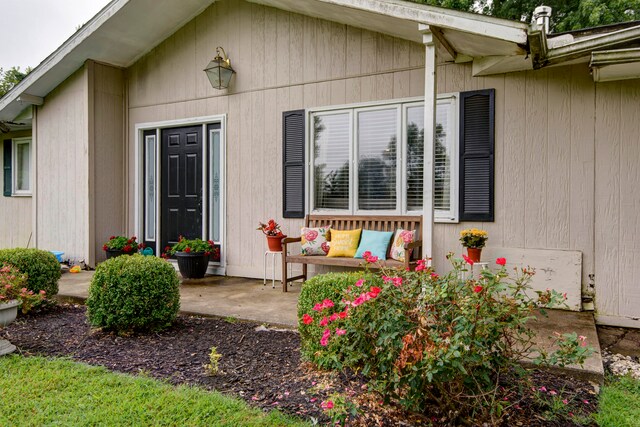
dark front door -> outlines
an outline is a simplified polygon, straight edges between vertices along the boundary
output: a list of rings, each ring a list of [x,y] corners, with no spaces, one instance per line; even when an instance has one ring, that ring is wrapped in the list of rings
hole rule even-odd
[[[161,174],[162,178],[161,221],[162,248],[175,244],[181,235],[190,239],[202,237],[203,157],[202,126],[192,126],[162,130],[161,136],[162,142],[162,155]]]

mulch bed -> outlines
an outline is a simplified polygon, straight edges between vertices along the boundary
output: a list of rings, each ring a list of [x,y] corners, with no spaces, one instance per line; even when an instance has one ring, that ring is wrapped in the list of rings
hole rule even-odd
[[[136,374],[142,373],[177,384],[190,384],[236,396],[255,406],[268,410],[276,408],[286,413],[308,420],[314,417],[322,423],[328,422],[320,407],[320,402],[335,390],[350,396],[361,405],[361,415],[352,425],[440,425],[437,418],[407,413],[388,405],[384,405],[376,395],[367,391],[363,378],[347,373],[339,374],[314,371],[308,364],[301,362],[299,354],[299,335],[294,331],[266,329],[257,324],[220,319],[180,316],[174,326],[163,332],[122,336],[91,329],[86,319],[85,306],[64,304],[35,315],[21,318],[0,332],[0,338],[9,339],[25,355],[65,356],[84,363],[104,366],[114,371]],[[529,386],[520,396],[508,395],[504,398],[516,404],[505,424],[511,426],[564,426],[579,425],[571,421],[572,416],[585,415],[595,410],[597,402],[593,386],[587,383],[538,370],[533,376],[535,392]],[[561,419],[548,420],[543,417],[549,401],[557,396],[568,399],[566,414],[573,413]],[[214,345],[222,356],[219,366],[221,372],[214,376],[209,375],[203,366],[209,362],[209,353]],[[548,394],[553,391],[559,394],[552,397]]]

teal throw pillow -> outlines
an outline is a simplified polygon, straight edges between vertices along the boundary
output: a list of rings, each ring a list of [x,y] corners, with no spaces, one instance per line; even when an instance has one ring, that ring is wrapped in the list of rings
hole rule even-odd
[[[355,255],[354,258],[363,258],[363,252],[369,251],[372,256],[376,256],[381,260],[386,260],[387,252],[393,233],[394,232],[383,232],[367,230],[363,230],[359,246]]]

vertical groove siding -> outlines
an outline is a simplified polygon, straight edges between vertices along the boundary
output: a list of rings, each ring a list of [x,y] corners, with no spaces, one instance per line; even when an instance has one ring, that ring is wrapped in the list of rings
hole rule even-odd
[[[258,221],[275,217],[288,235],[295,235],[303,220],[281,220],[282,194],[282,112],[296,109],[420,96],[424,90],[424,46],[364,30],[235,0],[225,0],[214,4],[127,69],[129,98],[128,157],[134,158],[134,124],[228,113],[227,146],[227,228],[228,274],[261,278],[264,238],[255,228]],[[638,138],[638,83],[606,84],[594,85],[586,64],[493,76],[473,78],[470,64],[444,64],[438,67],[438,92],[443,93],[495,88],[495,221],[434,225],[434,263],[446,267],[445,254],[450,250],[461,252],[457,233],[463,228],[475,226],[488,230],[490,246],[580,250],[583,255],[582,286],[592,272],[597,274],[599,309],[611,314],[630,313],[638,302],[631,289],[640,269],[632,260],[640,239],[639,192],[632,189],[640,180],[630,161],[640,158]],[[214,54],[216,45],[224,46],[237,73],[228,92],[213,90],[202,70]],[[133,161],[128,168],[128,231],[134,230]],[[627,84],[635,89],[627,94]]]
[[[89,260],[89,245],[88,241],[89,229],[88,122],[88,102],[87,81],[88,75],[86,67],[82,67],[46,97],[42,106],[38,107],[37,124],[36,130],[37,134],[37,219],[38,247],[48,250],[63,250],[67,257]]]

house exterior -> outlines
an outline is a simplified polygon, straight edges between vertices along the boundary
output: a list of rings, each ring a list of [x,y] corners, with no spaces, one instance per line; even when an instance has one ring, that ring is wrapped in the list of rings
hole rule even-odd
[[[287,235],[297,235],[305,213],[327,211],[348,214],[421,214],[424,218],[424,251],[432,256],[436,269],[445,269],[447,251],[461,252],[458,236],[462,228],[479,227],[490,232],[484,259],[504,255],[511,264],[537,267],[536,286],[567,291],[570,309],[595,308],[599,323],[640,327],[639,247],[640,161],[640,60],[634,45],[640,38],[640,22],[556,35],[545,33],[544,25],[520,23],[395,0],[191,0],[184,1],[114,0],[1,100],[4,196],[0,198],[0,247],[35,245],[93,265],[103,260],[102,244],[113,234],[134,234],[158,253],[180,235],[212,239],[221,247],[221,260],[211,263],[210,273],[261,278],[265,238],[256,230],[257,222],[275,217]],[[213,89],[203,70],[220,45],[227,52],[236,74],[227,90]]]

